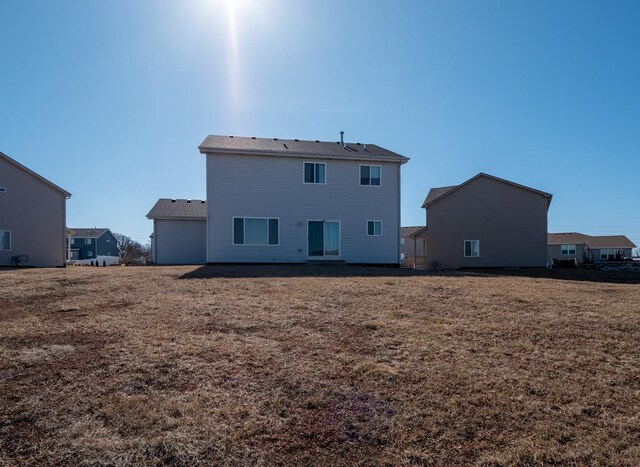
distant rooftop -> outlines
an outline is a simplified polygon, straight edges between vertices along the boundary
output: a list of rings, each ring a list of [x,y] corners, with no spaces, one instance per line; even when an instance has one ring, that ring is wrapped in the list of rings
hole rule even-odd
[[[97,238],[101,236],[110,229],[107,228],[66,228],[66,235],[70,236],[73,238]]]
[[[569,232],[565,233],[548,233],[548,245],[561,244],[586,244],[590,249],[607,248],[634,248],[637,246],[624,235],[594,236],[575,232]]]
[[[206,219],[206,203],[204,200],[192,199],[159,199],[147,215],[146,217],[150,219],[159,218],[183,218]]]
[[[326,142],[308,140],[227,136],[209,135],[199,147],[201,153],[206,154],[270,155],[279,156],[302,157],[307,156],[332,159],[373,160],[405,163],[410,159],[396,153],[373,144],[356,143]]]

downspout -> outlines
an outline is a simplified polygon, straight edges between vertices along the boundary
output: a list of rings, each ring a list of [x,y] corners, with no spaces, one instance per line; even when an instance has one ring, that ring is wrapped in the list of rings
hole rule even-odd
[[[397,247],[397,251],[396,260],[400,266],[400,255],[401,249],[400,245],[401,231],[401,170],[402,164],[398,162],[397,168],[398,166],[398,217],[397,232],[398,236]]]

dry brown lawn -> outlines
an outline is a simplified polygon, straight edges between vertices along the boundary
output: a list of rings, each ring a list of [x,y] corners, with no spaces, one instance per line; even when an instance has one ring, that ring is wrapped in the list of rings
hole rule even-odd
[[[640,465],[640,286],[635,279],[624,284],[590,271],[574,276],[569,272],[536,272],[532,278],[519,274],[418,274],[408,270],[323,266],[233,266],[225,267],[127,267],[0,271],[0,464],[169,465],[223,464],[300,465]]]

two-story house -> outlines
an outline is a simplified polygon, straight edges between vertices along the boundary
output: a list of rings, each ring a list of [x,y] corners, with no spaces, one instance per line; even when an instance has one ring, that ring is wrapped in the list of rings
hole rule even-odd
[[[547,262],[547,214],[552,198],[551,194],[484,173],[481,173],[458,185],[434,188],[430,190],[422,206],[426,211],[426,226],[409,235],[410,238],[426,240],[426,253],[425,264],[427,268],[463,268],[544,267]]]
[[[64,267],[65,263],[64,241],[66,217],[66,200],[70,198],[71,194],[0,151],[0,266]]]
[[[400,260],[400,167],[410,159],[376,145],[355,143],[308,141],[226,136],[208,136],[198,148],[206,157],[206,262],[211,263],[297,263],[334,260],[349,263],[398,264]]]
[[[65,240],[65,246],[67,250],[67,256],[69,261],[86,260],[92,260],[101,257],[118,257],[119,255],[116,238],[108,228],[68,228]]]

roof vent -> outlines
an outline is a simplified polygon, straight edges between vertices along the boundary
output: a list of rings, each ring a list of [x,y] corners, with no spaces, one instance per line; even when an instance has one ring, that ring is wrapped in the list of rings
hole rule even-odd
[[[278,141],[278,138],[273,138],[274,141]]]
[[[299,139],[294,139],[295,142],[299,142]]]
[[[257,138],[254,136],[253,136],[250,138],[254,140]]]
[[[177,201],[174,199],[172,199],[171,202],[174,203]]]
[[[317,143],[321,142],[319,140],[315,140],[316,144]]]
[[[186,201],[187,203],[191,203],[191,199],[187,199]]]
[[[285,149],[289,149],[287,145],[283,143],[283,145]]]
[[[234,138],[234,136],[230,135],[229,134],[229,138]]]
[[[205,204],[205,201],[203,200],[199,202],[201,202],[201,204]]]
[[[344,138],[344,131],[340,131],[340,142],[343,147],[345,147]]]

